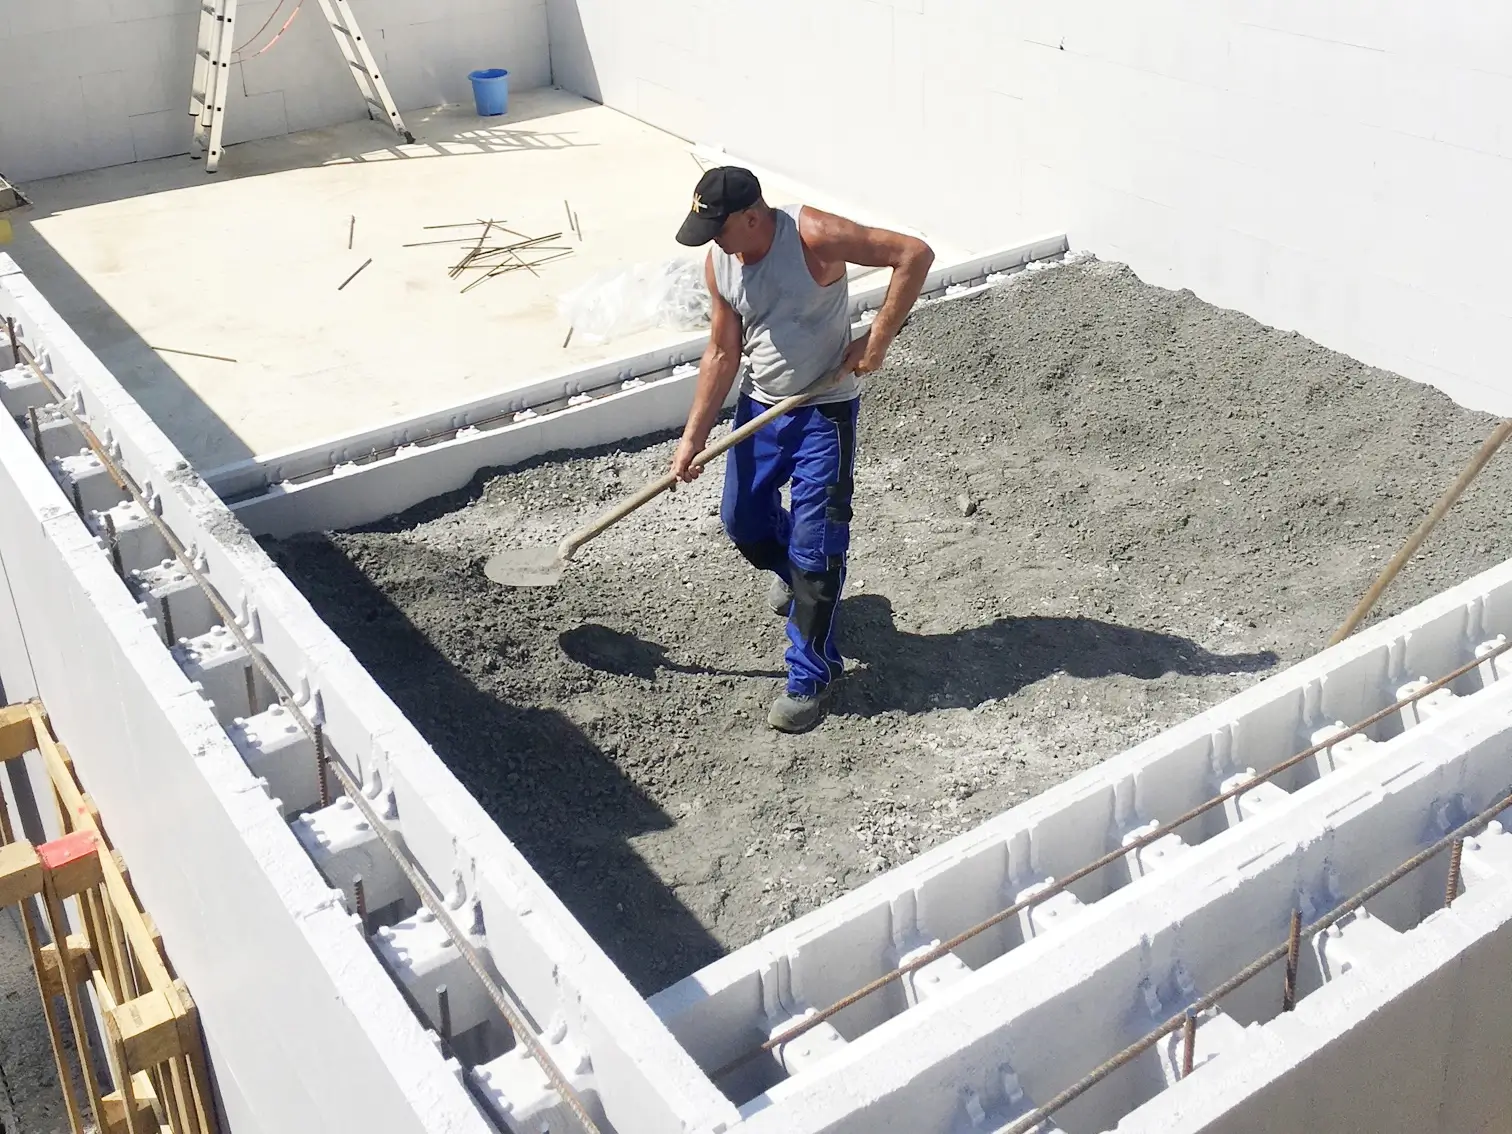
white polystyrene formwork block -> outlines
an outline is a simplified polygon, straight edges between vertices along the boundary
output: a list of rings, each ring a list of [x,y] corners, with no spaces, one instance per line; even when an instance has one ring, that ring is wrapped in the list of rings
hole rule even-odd
[[[378,910],[400,900],[413,897],[413,891],[398,864],[351,799],[342,797],[328,807],[303,814],[291,824],[295,834],[325,878],[346,895],[350,908],[356,910],[355,879],[361,878],[367,910]],[[313,745],[307,750],[313,766]]]
[[[24,416],[29,408],[46,406],[54,400],[45,385],[25,368],[0,369],[0,405],[6,413],[14,417]],[[9,345],[0,346],[0,357],[9,357]]]
[[[1131,880],[1140,878],[1179,861],[1182,855],[1190,851],[1191,847],[1177,835],[1170,833],[1153,840],[1124,857]],[[1158,820],[1151,821],[1133,829],[1123,836],[1121,844],[1126,847],[1141,838],[1149,835],[1160,826]]]
[[[182,638],[172,649],[174,657],[190,681],[198,684],[207,700],[211,702],[217,720],[229,728],[237,718],[253,715],[253,707],[249,705],[248,672],[255,672],[247,652],[224,625],[216,625],[204,634],[191,638]]]
[[[121,571],[127,572],[160,563],[171,554],[165,538],[141,506],[135,500],[124,500],[105,509],[89,513],[85,521],[109,552],[110,538],[106,518],[114,525],[115,542],[119,552]]]
[[[1231,827],[1271,809],[1284,802],[1291,795],[1270,781],[1257,781],[1253,768],[1227,778],[1220,783],[1220,792],[1228,792],[1254,780],[1254,786],[1225,801],[1223,806],[1225,815]]]
[[[1363,906],[1313,937],[1310,942],[1324,980],[1335,980],[1361,965],[1390,964],[1401,946],[1404,935],[1372,915]]]
[[[912,1007],[940,993],[967,977],[972,971],[961,958],[953,952],[948,952],[942,956],[904,974],[901,981],[908,1005]],[[902,956],[899,962],[900,968],[908,965],[921,956],[938,947],[940,942],[934,941]]]
[[[779,1063],[790,1077],[816,1065],[845,1048],[847,1041],[833,1025],[825,1020],[791,1040],[777,1045],[774,1054]],[[810,1011],[801,1016],[790,1018],[771,1030],[770,1039],[795,1026],[814,1013]]]
[[[278,802],[282,814],[289,816],[315,806],[319,798],[319,773],[317,768],[314,743],[284,706],[275,704],[262,712],[249,717],[235,719],[226,731],[252,774],[266,781],[270,796]]]
[[[115,483],[98,457],[91,451],[87,450],[74,455],[62,457],[50,466],[61,487],[83,514],[109,509],[122,502],[125,494]]]
[[[1458,696],[1446,687],[1438,689],[1403,706],[1400,712],[1402,728],[1410,728],[1421,723],[1429,717],[1450,710],[1458,700]],[[1395,698],[1400,701],[1415,695],[1432,683],[1426,678],[1420,678],[1399,687],[1395,692]]]
[[[1507,661],[1507,654],[1501,654],[1491,658],[1486,657],[1506,644],[1507,634],[1498,634],[1495,638],[1476,646],[1475,655],[1476,659],[1483,659],[1477,669],[1484,687],[1492,685],[1512,672],[1512,662]]]
[[[524,1044],[519,1044],[508,1052],[473,1069],[471,1075],[478,1091],[491,1111],[511,1134],[537,1134],[541,1131],[574,1130],[579,1121],[554,1087],[539,1063]],[[590,1059],[559,1029],[555,1036],[541,1036],[540,1041],[549,1058],[597,1123],[605,1122]]]
[[[219,623],[219,619],[207,595],[176,559],[168,559],[155,566],[133,569],[127,574],[132,587],[147,605],[148,615],[156,620],[165,638],[175,642],[182,638],[192,638],[202,635]]]
[[[1466,839],[1462,853],[1461,869],[1467,893],[1473,893],[1472,884],[1485,882],[1488,886],[1512,886],[1512,835],[1500,820],[1493,820],[1482,833]]]
[[[84,451],[88,448],[81,432],[55,405],[47,404],[37,410],[37,429],[33,432],[29,420],[26,429],[27,439],[47,462]]]
[[[1363,733],[1357,733],[1319,750],[1312,759],[1319,778],[1371,755],[1378,744]],[[1330,739],[1347,731],[1347,727],[1341,721],[1311,733],[1309,747],[1326,744]]]
[[[1063,890],[1019,912],[1018,917],[1024,941],[1066,928],[1068,924],[1085,912],[1087,907],[1070,891]],[[1053,877],[1021,890],[1014,897],[1014,903],[1022,902],[1047,889],[1055,883]]]
[[[495,1015],[496,1011],[477,976],[441,924],[428,909],[422,911],[391,926],[381,926],[376,933],[376,947],[388,966],[434,1029],[442,1024],[438,989],[446,988],[452,1035],[460,1035]],[[471,943],[480,949],[485,943],[475,937]]]
[[[1197,1014],[1192,1067],[1193,1072],[1241,1046],[1247,1039],[1245,1027],[1216,1007]],[[1167,1088],[1183,1079],[1185,1039],[1182,1029],[1163,1038],[1159,1045],[1161,1072]],[[1163,1021],[1151,1021],[1151,1027]]]

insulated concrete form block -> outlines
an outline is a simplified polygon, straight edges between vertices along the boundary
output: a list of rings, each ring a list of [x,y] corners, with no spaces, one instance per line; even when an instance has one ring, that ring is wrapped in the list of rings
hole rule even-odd
[[[319,797],[319,779],[314,743],[295,722],[291,713],[280,704],[275,704],[264,711],[235,721],[227,732],[250,772],[267,783],[269,796],[276,801],[285,817],[317,807]],[[387,859],[386,852],[380,852]]]
[[[1278,1020],[1228,1060],[1145,1104],[1119,1122],[1119,1134],[1283,1134],[1320,1121],[1347,1129],[1359,1124],[1362,1104],[1368,1103],[1372,1129],[1390,1132],[1497,1130],[1512,1103],[1506,1077],[1496,1074],[1484,1053],[1507,1051],[1512,1039],[1504,1004],[1506,966],[1512,963],[1512,901],[1503,887],[1478,903],[1464,902],[1432,915],[1413,931],[1412,948],[1401,950],[1390,963],[1354,973],[1351,980],[1307,997],[1294,1018]]]
[[[198,1002],[233,1130],[430,1129],[439,1121],[482,1131],[481,1119],[382,973],[353,925],[164,648],[157,634],[16,427],[0,422],[0,520],[6,531],[7,581],[27,647],[23,657],[4,656],[6,682],[24,665],[71,750],[84,782],[109,817],[110,829]],[[330,1097],[328,1076],[366,1084],[356,1107]],[[307,1006],[294,1040],[286,1036],[290,1004]],[[289,1066],[309,1067],[320,1078],[297,1086]],[[302,1058],[290,1046],[308,1045]]]
[[[1088,931],[1062,934],[1054,951],[1015,950],[892,1023],[854,1041],[819,1069],[778,1085],[741,1108],[753,1134],[770,1130],[826,1132],[948,1130],[960,1117],[960,1092],[969,1087],[995,1107],[1001,1096],[992,1079],[1008,1066],[1033,1102],[1044,1102],[1198,995],[1217,986],[1259,953],[1285,940],[1290,911],[1300,902],[1307,922],[1386,873],[1444,833],[1443,826],[1423,822],[1440,801],[1458,799],[1461,813],[1472,814],[1508,792],[1512,779],[1512,688],[1489,691],[1467,712],[1435,719],[1407,734],[1381,762],[1354,778],[1364,795],[1341,808],[1337,795],[1312,790],[1287,818],[1285,831],[1246,828],[1193,854],[1156,889],[1126,888],[1087,912]],[[1281,980],[1273,969],[1221,1003],[1238,1024],[1258,1025],[1253,1043],[1304,1033],[1311,1013],[1372,972],[1389,980],[1406,959],[1420,957],[1423,928],[1473,909],[1472,887],[1449,913],[1430,913],[1442,900],[1442,887],[1435,902],[1423,899],[1397,926],[1403,948],[1356,968],[1301,1000],[1294,1015],[1281,1015]],[[1371,1128],[1407,1131],[1460,1129],[1431,1121],[1445,1100],[1445,1074],[1496,1078],[1465,1049],[1464,1065],[1440,1065],[1419,1076],[1414,1061],[1454,1050],[1442,1026],[1455,996],[1439,996],[1440,1008],[1423,1016],[1430,1035],[1365,1028],[1377,1040],[1373,1057],[1356,1068],[1377,1078],[1387,1066],[1413,1082],[1417,1101],[1396,1111],[1369,1106]],[[1108,1129],[1163,1088],[1163,1080],[1131,1066],[1056,1115],[1066,1129]],[[1335,1128],[1354,1128],[1365,1095],[1345,1091],[1350,1081],[1338,1074],[1322,1100]],[[1509,996],[1504,980],[1498,992],[1477,985],[1459,991],[1487,997],[1501,1016],[1492,1026],[1505,1034]],[[1249,1062],[1250,1040],[1224,1051],[1240,1066]],[[1366,906],[1376,910],[1401,882]],[[1459,980],[1452,966],[1439,971],[1439,979]],[[1488,900],[1504,900],[1505,887],[1495,887]],[[1254,1129],[1297,1129],[1281,1124]]]

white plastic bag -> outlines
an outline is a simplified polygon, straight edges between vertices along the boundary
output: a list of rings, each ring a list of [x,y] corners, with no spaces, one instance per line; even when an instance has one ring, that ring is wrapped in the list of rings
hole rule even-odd
[[[598,343],[655,327],[692,331],[710,326],[710,299],[703,277],[703,260],[681,258],[660,262],[644,262],[610,270],[593,277],[559,299],[559,314],[571,324],[575,337]]]

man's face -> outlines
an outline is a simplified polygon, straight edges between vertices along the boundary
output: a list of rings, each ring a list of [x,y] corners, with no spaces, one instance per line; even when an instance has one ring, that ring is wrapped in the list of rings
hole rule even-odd
[[[753,241],[755,234],[757,218],[753,209],[746,209],[729,216],[720,232],[715,238],[715,243],[726,255],[738,255],[754,250]]]

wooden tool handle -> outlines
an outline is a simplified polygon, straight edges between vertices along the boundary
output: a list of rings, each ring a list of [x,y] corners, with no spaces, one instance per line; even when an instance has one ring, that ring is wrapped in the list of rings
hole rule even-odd
[[[1328,642],[1329,646],[1337,644],[1350,635],[1366,616],[1389,584],[1413,556],[1430,533],[1503,444],[1512,436],[1512,421],[1504,421],[1495,428],[1470,463],[1438,501],[1430,513],[1382,571],[1346,621]]]
[[[664,492],[674,487],[678,481],[674,474],[669,473],[645,486],[582,528],[565,538],[559,546],[558,559],[564,562],[570,559],[580,547]],[[804,404],[837,382],[842,375],[837,370],[803,393],[786,398],[708,446],[692,459],[691,467],[702,467],[779,417]]]

